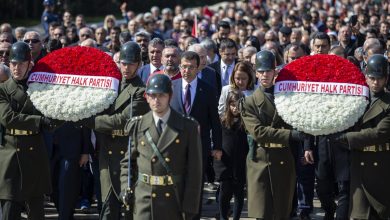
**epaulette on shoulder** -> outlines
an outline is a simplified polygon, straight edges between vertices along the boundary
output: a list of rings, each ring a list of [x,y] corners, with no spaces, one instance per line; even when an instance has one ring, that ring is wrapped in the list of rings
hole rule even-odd
[[[131,118],[131,121],[136,121],[142,119],[142,115],[140,116],[136,116]]]

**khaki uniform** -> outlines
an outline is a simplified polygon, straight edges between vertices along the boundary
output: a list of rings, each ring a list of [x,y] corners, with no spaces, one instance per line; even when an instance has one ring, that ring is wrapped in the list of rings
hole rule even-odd
[[[133,174],[138,174],[138,180],[135,184],[134,197],[134,219],[156,219],[183,220],[183,213],[194,215],[198,212],[199,208],[201,191],[202,171],[202,158],[200,137],[198,129],[198,124],[194,121],[177,113],[172,109],[166,126],[161,135],[158,134],[153,117],[152,112],[133,120],[127,127],[134,139],[135,145],[131,153],[132,165],[137,167],[137,171],[132,170]],[[146,136],[148,131],[150,136],[172,172],[173,177],[167,177],[167,171],[159,160]],[[122,190],[126,190],[127,186],[129,153],[127,153],[125,158],[122,162],[121,178],[122,186]],[[165,186],[160,177],[166,177]],[[175,183],[173,185],[170,179]]]
[[[248,216],[270,220],[289,219],[295,187],[295,165],[292,150],[288,147],[290,139],[290,130],[283,128],[287,126],[277,114],[275,107],[271,100],[267,97],[263,91],[259,88],[250,96],[246,97],[242,104],[242,118],[248,132],[253,138],[254,142],[250,148],[250,152],[247,159],[247,176],[248,198]]]
[[[0,84],[0,118],[3,129],[3,140],[0,149],[0,199],[20,202],[29,200],[33,198],[43,198],[43,195],[51,193],[50,170],[48,156],[44,141],[43,134],[41,131],[41,122],[42,116],[34,107],[26,92],[26,87],[11,78],[4,83]]]
[[[368,219],[373,210],[382,218],[386,219],[390,217],[390,174],[389,170],[390,164],[390,93],[383,93],[370,107],[364,115],[360,124],[358,123],[359,131],[346,133],[350,148],[354,149],[351,153],[351,186],[350,190],[351,196],[351,218],[364,219]]]
[[[120,187],[120,162],[125,155],[128,145],[128,136],[125,134],[123,129],[130,116],[130,109],[133,108],[133,116],[145,114],[149,109],[145,99],[143,96],[145,90],[144,85],[140,78],[137,76],[130,80],[129,81],[129,85],[122,90],[113,105],[102,115],[96,116],[93,124],[86,125],[97,131],[96,134],[97,145],[99,146],[99,159],[100,175],[102,198],[103,202],[107,200],[110,192],[114,193],[119,201]],[[133,102],[131,106],[131,96],[133,96]]]

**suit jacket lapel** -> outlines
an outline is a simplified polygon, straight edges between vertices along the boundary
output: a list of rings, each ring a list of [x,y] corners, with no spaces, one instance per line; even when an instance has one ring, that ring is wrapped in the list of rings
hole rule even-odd
[[[193,103],[191,105],[190,114],[192,111],[194,106],[199,106],[198,102],[200,102],[203,93],[203,89],[201,83],[202,83],[201,80],[198,79],[196,91]]]
[[[364,115],[363,118],[363,123],[365,123],[370,120],[374,118],[381,113],[384,109],[381,104],[382,104],[382,102],[379,98],[378,100],[376,100],[374,104],[370,107]]]
[[[167,126],[165,128],[159,139],[157,146],[160,150],[160,151],[164,151],[178,136],[179,134],[178,129],[182,130],[182,125],[185,123],[181,120],[183,119],[179,117],[175,111],[171,110],[171,114],[167,122]]]
[[[132,92],[133,87],[132,87],[131,83],[121,92],[116,100],[115,105],[115,110],[119,109],[125,102],[129,100],[130,96],[130,95]]]
[[[150,111],[150,112],[143,116],[143,118],[145,118],[142,123],[140,127],[140,130],[144,132],[149,131],[150,134],[154,143],[157,145],[159,138],[160,135],[158,134],[156,126],[154,122],[152,111]]]
[[[184,104],[182,98],[182,79],[178,80],[177,81],[174,89],[174,93],[176,94],[176,97],[174,101],[178,107],[177,111],[178,111],[184,114],[186,113],[184,109],[183,104]]]

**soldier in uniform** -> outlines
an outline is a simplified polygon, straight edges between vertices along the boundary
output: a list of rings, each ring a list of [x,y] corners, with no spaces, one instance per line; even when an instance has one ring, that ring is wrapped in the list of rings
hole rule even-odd
[[[248,198],[248,215],[259,219],[274,220],[289,219],[295,187],[295,165],[292,150],[289,146],[295,141],[304,141],[305,135],[295,130],[290,130],[277,113],[274,103],[273,90],[274,88],[273,83],[276,75],[275,68],[275,57],[273,53],[264,49],[256,54],[256,75],[261,86],[254,92],[252,96],[246,97],[242,102],[241,115],[247,131],[254,141],[250,141],[250,151],[247,158],[247,176]]]
[[[191,219],[199,210],[202,179],[202,150],[199,131],[197,122],[193,118],[183,116],[170,107],[169,103],[172,96],[172,83],[168,76],[161,74],[155,74],[150,77],[146,90],[146,98],[151,110],[147,115],[134,118],[126,125],[126,130],[135,142],[131,152],[127,152],[125,158],[121,164],[121,180],[124,203],[129,204],[129,197],[134,196],[134,219],[163,219],[176,220]],[[128,178],[129,158],[131,161],[131,167],[136,167],[136,169],[132,169],[131,177],[138,176],[135,185],[134,194],[129,194]],[[133,170],[137,170],[136,174]]]
[[[365,71],[366,81],[370,90],[370,103],[365,113],[354,130],[349,132],[334,135],[331,139],[332,142],[336,142],[338,146],[351,151],[351,176],[350,193],[351,201],[350,203],[351,219],[371,219],[376,220],[390,218],[390,172],[389,174],[390,160],[390,94],[384,90],[388,79],[388,60],[382,55],[377,54],[369,58]]]
[[[42,129],[52,130],[60,124],[58,121],[49,119],[43,116],[34,107],[26,92],[28,75],[33,65],[30,48],[25,42],[18,42],[12,45],[10,55],[10,67],[13,77],[0,85],[0,120],[2,133],[0,136],[1,140],[0,151],[0,203],[3,213],[3,219],[9,220],[21,218],[21,212],[26,204],[29,219],[36,220],[40,220],[44,219],[44,209],[43,204],[44,194],[50,194],[51,189],[49,161],[44,142]]]
[[[119,199],[120,189],[120,162],[124,157],[127,150],[129,137],[124,134],[124,128],[126,123],[130,116],[130,110],[131,108],[134,116],[146,114],[149,108],[143,95],[145,91],[143,83],[141,79],[136,73],[141,64],[141,48],[134,42],[128,42],[122,45],[120,52],[120,69],[123,77],[119,94],[114,104],[104,114],[90,118],[84,122],[88,126],[96,131],[97,146],[100,146],[99,153],[100,177],[103,204],[100,219],[120,220],[121,203]]]

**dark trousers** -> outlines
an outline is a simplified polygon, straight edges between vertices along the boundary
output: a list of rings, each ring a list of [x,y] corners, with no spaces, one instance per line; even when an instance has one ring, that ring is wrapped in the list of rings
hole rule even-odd
[[[336,212],[336,220],[345,220],[349,219],[348,215],[349,209],[349,181],[343,181],[337,182],[338,190],[338,201],[337,206],[335,202],[336,196],[334,185],[334,181],[328,179],[324,180],[317,179],[317,194],[321,203],[321,205],[324,211],[326,216],[331,216]],[[327,219],[333,219],[332,216]]]
[[[102,208],[100,215],[100,220],[117,220],[121,219],[122,208],[122,204],[117,198],[114,193],[111,189],[107,198],[103,203]],[[128,212],[125,212],[125,216],[124,219],[128,220],[132,220],[133,218],[132,213]]]
[[[97,200],[97,209],[100,214],[102,207],[101,190],[100,179],[99,162],[99,161],[97,157],[93,155],[91,155],[92,157],[92,161],[91,166],[93,178],[94,184],[93,183],[94,192],[96,196]]]
[[[44,219],[44,206],[43,195],[42,197],[38,197],[32,198],[28,200],[24,203],[25,202],[19,202],[8,200],[1,200],[0,203],[2,210],[2,220],[20,220],[21,218],[21,213],[24,207],[26,206],[28,217],[29,220],[40,220]]]
[[[234,195],[233,217],[233,220],[237,220],[240,219],[240,218],[244,203],[244,183],[237,182],[232,179],[230,180],[225,180],[220,182],[220,186],[218,198],[219,202],[220,219],[223,220],[227,220],[229,219],[228,215],[230,208],[230,201]]]
[[[79,159],[70,159],[58,158],[57,162],[54,164],[54,168],[52,174],[53,191],[52,196],[53,201],[56,207],[59,214],[59,220],[73,220],[74,209],[76,204],[80,189],[80,174]]]
[[[296,161],[297,173],[297,195],[298,205],[297,209],[301,212],[303,212],[307,214],[311,213],[313,209],[314,190],[315,176],[315,167],[313,164],[309,164],[303,165],[301,161]]]

